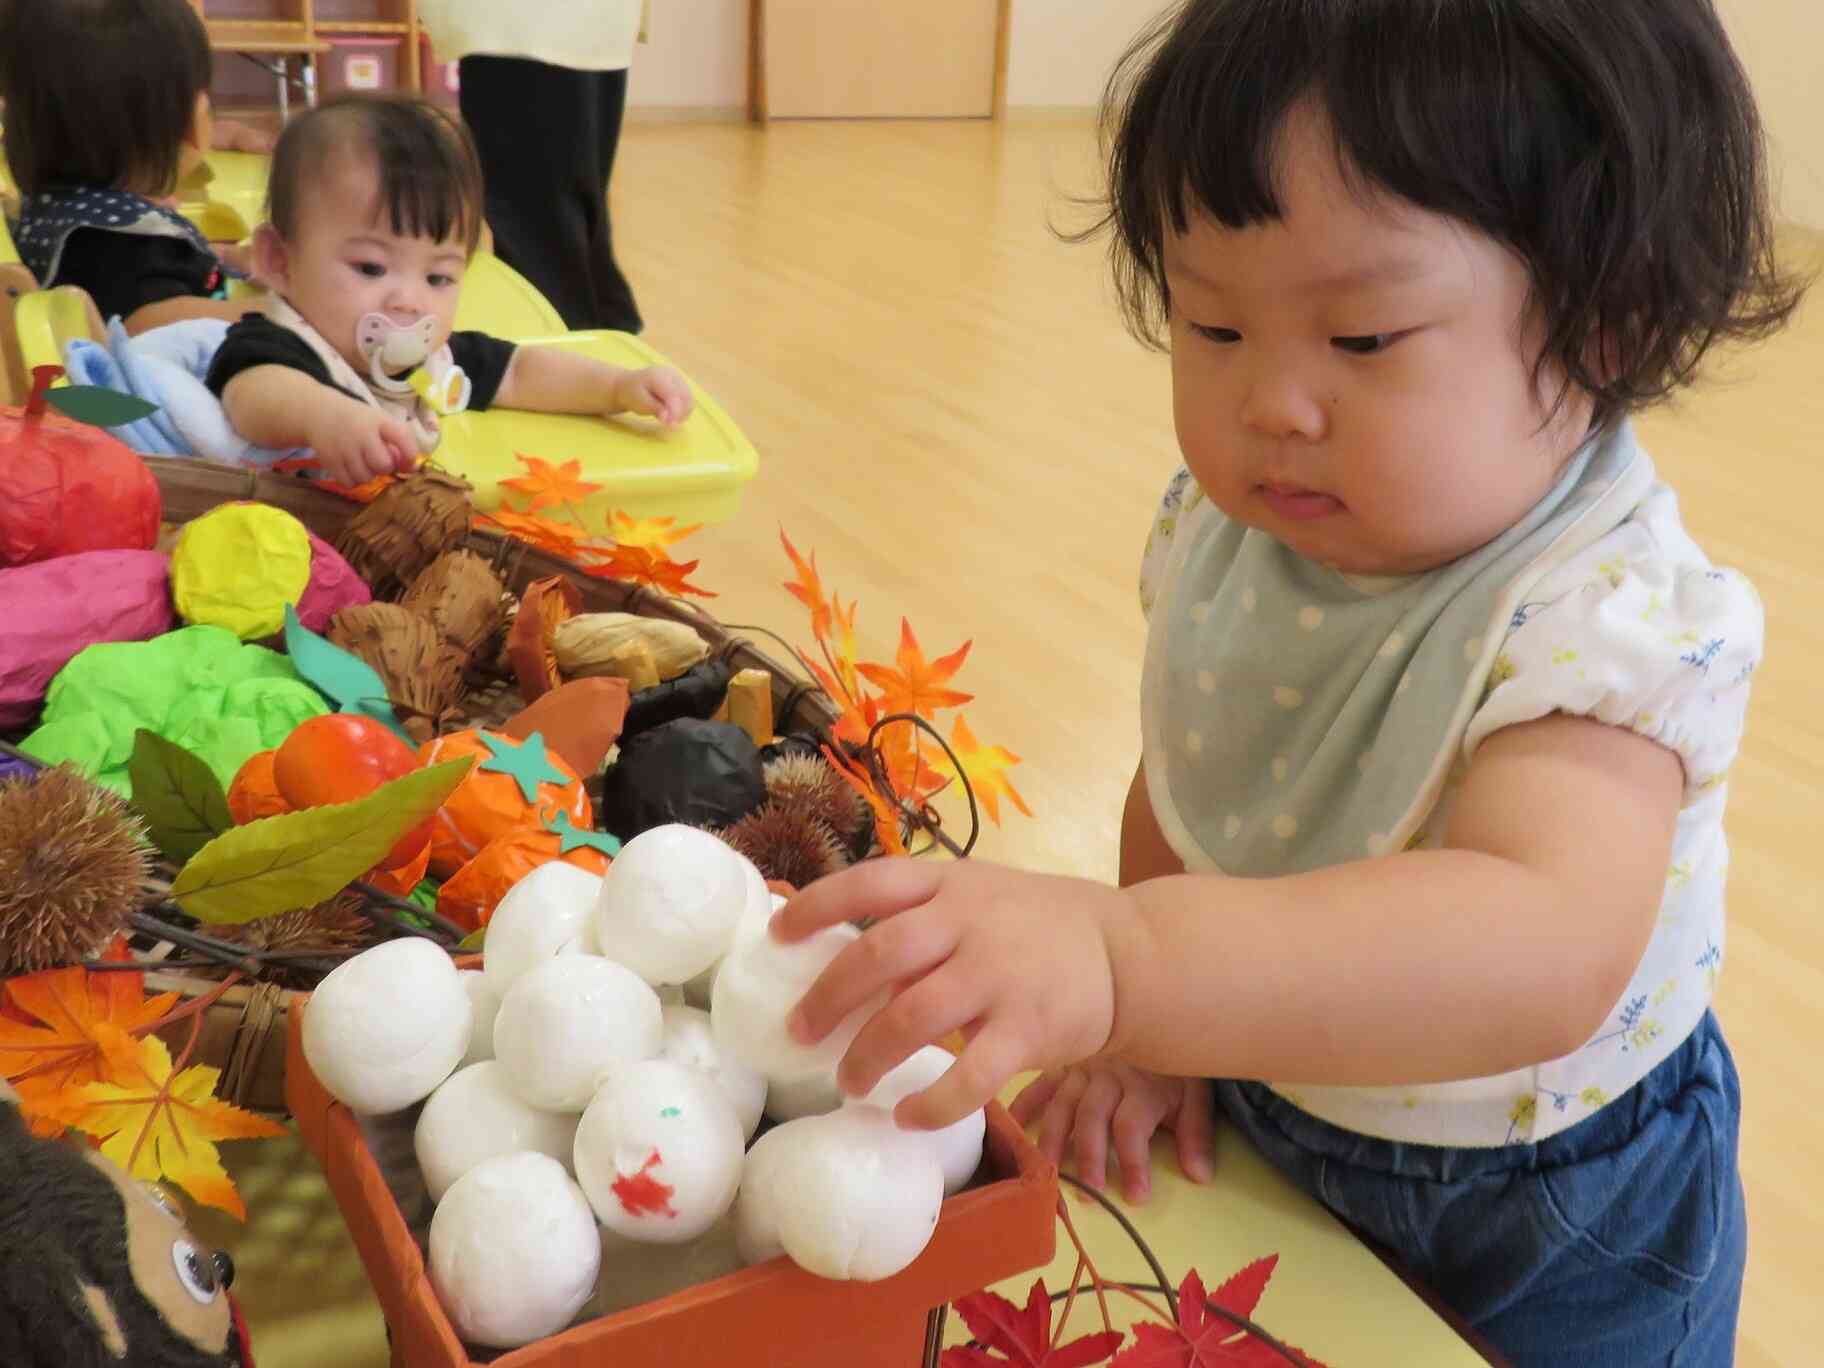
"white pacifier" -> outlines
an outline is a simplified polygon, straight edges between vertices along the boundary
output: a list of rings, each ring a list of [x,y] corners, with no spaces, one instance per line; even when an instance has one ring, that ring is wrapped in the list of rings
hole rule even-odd
[[[375,387],[393,395],[413,392],[409,379],[394,379],[393,374],[414,370],[425,362],[432,352],[436,321],[432,315],[426,315],[411,325],[400,326],[381,313],[370,313],[363,316],[357,325],[357,346],[368,362],[370,380]]]

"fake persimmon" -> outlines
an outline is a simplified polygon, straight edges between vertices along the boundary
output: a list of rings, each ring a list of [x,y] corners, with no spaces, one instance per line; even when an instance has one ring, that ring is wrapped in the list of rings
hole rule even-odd
[[[237,825],[244,825],[254,821],[292,811],[294,807],[278,792],[274,779],[275,750],[258,751],[244,763],[233,779],[226,796],[230,814]]]
[[[273,754],[273,779],[276,790],[294,809],[345,803],[361,799],[388,782],[420,768],[417,754],[384,725],[374,719],[350,714],[331,714],[309,719],[293,730]],[[408,831],[375,868],[394,871],[415,861],[431,839],[434,816]]]

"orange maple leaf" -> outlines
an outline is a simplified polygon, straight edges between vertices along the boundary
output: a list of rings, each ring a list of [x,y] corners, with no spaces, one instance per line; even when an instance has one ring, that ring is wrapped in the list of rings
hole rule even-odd
[[[1032,813],[1005,773],[1007,767],[1020,762],[1019,757],[999,746],[982,747],[968,727],[964,715],[958,713],[950,740],[951,748],[955,751],[961,771],[990,820],[999,825],[999,795],[1004,794],[1021,813],[1029,817]],[[948,756],[940,751],[927,757],[933,768],[952,778],[958,777],[958,766],[952,764]]]
[[[502,507],[489,512],[478,512],[475,516],[476,523],[497,528],[508,536],[562,559],[574,559],[577,553],[590,539],[586,530],[576,524],[562,522],[533,513],[524,513]]]
[[[559,466],[523,453],[516,453],[516,458],[527,467],[529,474],[500,482],[500,487],[528,497],[526,512],[535,512],[548,507],[578,502],[605,487],[583,481],[580,475],[580,460],[571,460]]]
[[[15,1013],[0,1019],[0,1075],[13,1082],[20,1094],[22,1108],[35,1134],[53,1137],[65,1125],[48,1113],[55,1100],[75,1088],[131,1074],[138,1049],[131,1036],[159,1022],[178,1001],[178,993],[167,993],[145,1001],[140,975],[113,972],[91,974],[77,966],[11,978],[2,985]],[[35,1027],[16,1019],[21,1014],[44,1025]]]
[[[965,660],[972,643],[967,641],[955,652],[927,663],[908,621],[902,617],[901,639],[896,655],[897,670],[869,662],[857,665],[859,673],[882,690],[884,711],[890,713],[905,712],[928,718],[939,708],[956,707],[973,700],[973,695],[943,687]]]
[[[836,771],[866,802],[874,815],[876,835],[888,855],[906,855],[907,850],[900,833],[900,813],[875,789],[862,765],[841,754],[837,747],[826,745],[822,747],[823,755]]]
[[[155,1035],[141,1040],[128,1077],[118,1082],[104,1080],[66,1091],[54,1107],[56,1118],[102,1140],[101,1152],[135,1178],[145,1181],[171,1180],[194,1199],[245,1219],[245,1205],[222,1166],[213,1141],[272,1137],[286,1133],[281,1125],[221,1101],[213,1095],[221,1070],[200,1064],[174,1074],[168,1047]]]
[[[808,561],[802,557],[781,528],[780,539],[799,576],[796,581],[787,582],[784,587],[811,611],[811,623],[813,634],[820,643],[826,643],[832,620],[832,611],[825,599],[813,552]]]
[[[615,541],[624,546],[648,547],[661,552],[700,530],[704,524],[697,524],[675,529],[676,518],[672,516],[639,519],[618,510],[610,513],[611,532]]]
[[[580,566],[586,573],[594,577],[630,581],[678,596],[689,595],[716,597],[716,593],[689,583],[687,578],[700,562],[696,560],[680,563],[671,560],[662,549],[656,550],[640,546],[617,545],[607,551],[604,558],[591,561]]]

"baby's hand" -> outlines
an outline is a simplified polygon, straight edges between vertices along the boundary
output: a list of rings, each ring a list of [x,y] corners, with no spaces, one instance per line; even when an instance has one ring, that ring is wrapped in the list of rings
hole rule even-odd
[[[312,428],[310,445],[327,479],[353,487],[381,475],[409,473],[418,463],[418,447],[410,430],[400,421],[368,405],[335,394],[333,402],[326,401]]]
[[[1213,1100],[1208,1080],[1165,1076],[1118,1062],[1095,1062],[1047,1072],[1026,1086],[1010,1106],[1010,1113],[1023,1126],[1039,1123],[1038,1147],[1052,1162],[1062,1161],[1068,1144],[1080,1180],[1098,1191],[1104,1186],[1110,1139],[1119,1165],[1123,1195],[1131,1202],[1143,1202],[1150,1193],[1150,1140],[1160,1127],[1174,1131],[1180,1165],[1187,1176],[1197,1183],[1209,1180],[1213,1162]]]
[[[685,420],[692,411],[693,399],[688,382],[680,373],[668,367],[656,366],[622,374],[616,383],[607,415],[630,412],[656,418],[668,427],[674,427]]]
[[[870,919],[875,923],[833,960],[795,1008],[788,1025],[799,1042],[813,1044],[880,991],[889,993],[888,1003],[862,1027],[840,1064],[839,1083],[849,1095],[860,1095],[917,1049],[961,1029],[968,1042],[956,1064],[932,1086],[901,1101],[894,1113],[903,1126],[938,1129],[982,1106],[1022,1070],[1072,1064],[1098,1053],[1108,1041],[1114,1021],[1114,978],[1103,927],[1128,907],[1123,891],[1089,881],[1032,874],[979,861],[935,865],[888,858],[871,861],[813,883],[776,914],[771,933],[788,941],[845,920]]]

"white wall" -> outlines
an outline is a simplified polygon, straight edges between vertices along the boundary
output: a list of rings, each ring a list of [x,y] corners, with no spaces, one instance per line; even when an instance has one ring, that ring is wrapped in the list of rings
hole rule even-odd
[[[1098,102],[1106,77],[1117,56],[1148,19],[1166,7],[1166,0],[1014,0],[1009,46],[1008,103],[1014,107],[1092,107]],[[648,42],[637,49],[629,86],[629,101],[633,106],[725,112],[746,109],[749,0],[653,0]]]
[[[1824,50],[1824,8],[1815,0],[1721,0],[1720,8],[1755,88],[1772,150],[1772,162],[1780,208],[1785,217],[1815,229],[1824,229]]]

